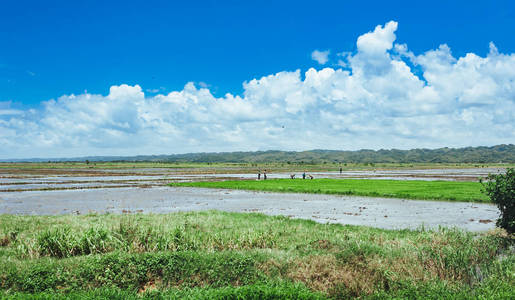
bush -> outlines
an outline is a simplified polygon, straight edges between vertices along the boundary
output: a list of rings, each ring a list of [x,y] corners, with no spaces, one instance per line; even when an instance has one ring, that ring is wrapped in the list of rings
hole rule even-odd
[[[505,174],[497,174],[499,175],[489,174],[487,178],[489,180],[485,182],[481,181],[483,185],[483,192],[489,196],[492,202],[497,205],[501,213],[500,217],[497,221],[496,226],[503,228],[509,233],[515,233],[515,170],[512,168],[508,168]]]
[[[115,241],[110,232],[103,228],[93,227],[84,232],[83,236],[80,238],[79,243],[80,254],[87,254],[104,253],[112,251],[113,245]]]
[[[46,230],[37,235],[37,248],[40,256],[50,256],[60,258],[64,258],[74,256],[109,252],[121,244],[121,242],[113,237],[109,231],[103,228],[91,228],[85,231],[81,236],[77,236],[77,233],[73,232],[69,226],[65,226]]]
[[[49,229],[44,231],[37,236],[37,245],[39,249],[39,254],[43,256],[46,255],[61,258],[67,257],[75,255],[78,249],[77,244],[75,240],[72,235],[70,227],[58,227],[54,229]]]

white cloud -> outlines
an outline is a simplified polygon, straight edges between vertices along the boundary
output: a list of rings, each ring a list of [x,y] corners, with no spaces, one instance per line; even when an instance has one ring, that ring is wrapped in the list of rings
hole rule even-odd
[[[215,97],[205,84],[188,83],[181,91],[146,96],[139,85],[112,86],[107,96],[89,94],[67,95],[42,103],[41,109],[24,110],[12,109],[7,101],[0,105],[0,158],[99,155],[121,155],[273,149],[300,150],[319,148],[334,149],[439,147],[447,146],[454,147],[513,143],[515,136],[515,54],[502,54],[491,42],[489,53],[484,57],[469,53],[462,57],[454,57],[446,44],[417,55],[411,52],[406,44],[395,44],[396,22],[390,22],[358,38],[357,52],[339,55],[345,62],[345,69],[326,68],[318,70],[312,68],[306,71],[281,72],[243,83],[244,91],[241,96],[227,94],[222,97]],[[414,72],[413,65],[420,71]]]
[[[23,111],[14,109],[0,109],[0,115],[22,115],[23,113]]]
[[[369,54],[382,54],[391,49],[396,38],[395,32],[398,26],[398,23],[394,21],[390,21],[383,26],[377,25],[373,32],[369,32],[358,37],[357,44],[358,51],[362,53]]]
[[[330,55],[330,50],[323,51],[315,50],[314,50],[311,55],[312,59],[318,62],[319,64],[323,65],[327,63],[329,59],[328,60],[329,53]]]
[[[352,57],[352,52],[346,51],[339,53],[336,54],[341,58],[339,59],[338,60],[337,65],[342,67],[347,68],[349,67],[349,61]]]

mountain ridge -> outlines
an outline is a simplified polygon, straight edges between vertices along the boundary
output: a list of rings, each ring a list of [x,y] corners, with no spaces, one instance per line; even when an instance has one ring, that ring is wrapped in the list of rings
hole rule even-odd
[[[311,163],[336,162],[341,163],[515,163],[515,144],[502,144],[500,145],[457,148],[448,148],[448,147],[433,149],[419,148],[407,150],[391,149],[381,149],[377,150],[365,149],[352,151],[342,150],[329,150],[319,149],[303,151],[286,151],[278,150],[256,151],[214,152],[205,152],[178,154],[145,155],[125,156],[89,156],[69,158],[38,158],[16,159],[1,159],[0,162],[45,162],[50,161],[54,162],[87,161],[122,161],[133,162],[142,161],[153,162],[230,163],[264,163],[268,162]]]

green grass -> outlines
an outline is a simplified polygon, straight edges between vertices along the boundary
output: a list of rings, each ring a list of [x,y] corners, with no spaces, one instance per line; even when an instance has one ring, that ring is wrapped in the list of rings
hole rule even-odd
[[[469,299],[510,298],[515,297],[515,256],[513,240],[500,230],[484,233],[470,233],[455,229],[419,230],[387,230],[358,226],[346,226],[335,224],[321,224],[311,221],[261,215],[210,211],[155,215],[16,216],[0,214],[0,297],[16,299],[34,298],[39,299],[72,298],[131,299],[141,298],[166,299],[188,298],[193,299],[312,299],[360,297],[373,299],[402,298],[438,299],[443,298]]]
[[[307,193],[385,197],[413,199],[439,200],[473,202],[490,202],[487,196],[481,193],[481,184],[477,182],[424,181],[407,180],[403,181],[399,180],[344,179],[315,179],[311,180],[293,179],[275,179],[271,180],[246,180],[203,182],[172,182],[170,186],[189,187],[216,188],[249,190],[294,193]]]
[[[131,292],[126,290],[115,288],[103,288],[86,291],[72,292],[65,294],[52,292],[30,293],[20,293],[4,294],[4,299],[107,299],[105,300],[118,299],[122,300],[131,299],[225,299],[253,299],[257,300],[280,299],[288,299],[311,300],[326,299],[327,297],[322,294],[311,291],[301,284],[283,283],[277,284],[260,284],[236,287],[230,286],[219,288],[206,287],[200,288],[170,289],[163,291],[159,290],[141,293]]]

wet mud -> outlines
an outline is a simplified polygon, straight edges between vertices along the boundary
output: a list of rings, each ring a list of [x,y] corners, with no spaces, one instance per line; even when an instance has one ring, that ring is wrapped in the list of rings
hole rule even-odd
[[[44,215],[102,213],[166,213],[183,211],[216,210],[239,212],[256,212],[272,215],[283,215],[292,218],[312,219],[318,222],[361,225],[392,229],[426,227],[453,226],[473,231],[481,231],[493,228],[499,213],[495,205],[436,201],[405,200],[401,199],[327,195],[270,193],[212,189],[178,188],[167,187],[167,183],[174,181],[241,180],[256,178],[256,174],[232,169],[182,169],[160,168],[104,169],[5,169],[0,169],[0,214]],[[331,172],[309,172],[316,178],[361,178],[407,180],[433,180],[474,181],[491,173],[505,172],[503,168],[475,168],[469,169],[380,170]],[[301,172],[275,173],[267,172],[268,178],[288,178],[294,173],[300,176]]]
[[[159,187],[143,188],[126,187],[113,189],[101,188],[97,189],[11,192],[0,193],[0,214],[44,215],[102,213],[164,213],[207,210],[218,210],[236,212],[257,212],[269,215],[281,215],[293,218],[311,219],[323,223],[335,223],[368,226],[391,229],[413,229],[423,226],[427,228],[435,228],[439,226],[456,227],[471,231],[484,231],[494,228],[499,212],[495,206],[490,204],[411,200],[384,198],[305,194],[294,194],[255,192],[230,190],[190,188]]]
[[[202,170],[180,169],[141,168],[143,169],[104,169],[100,170],[78,169],[0,169],[0,192],[44,191],[49,190],[114,188],[125,187],[147,187],[164,186],[171,181],[207,181],[255,179],[257,174],[240,172],[230,173],[226,169]],[[436,180],[459,181],[477,181],[479,177],[484,177],[491,173],[500,173],[506,170],[498,168],[476,168],[472,169],[436,169],[414,170],[381,170],[330,172],[309,172],[315,178],[338,178],[410,180]],[[280,173],[268,172],[268,178],[290,178],[290,174],[296,174],[300,177],[301,173],[292,171],[287,173]]]

